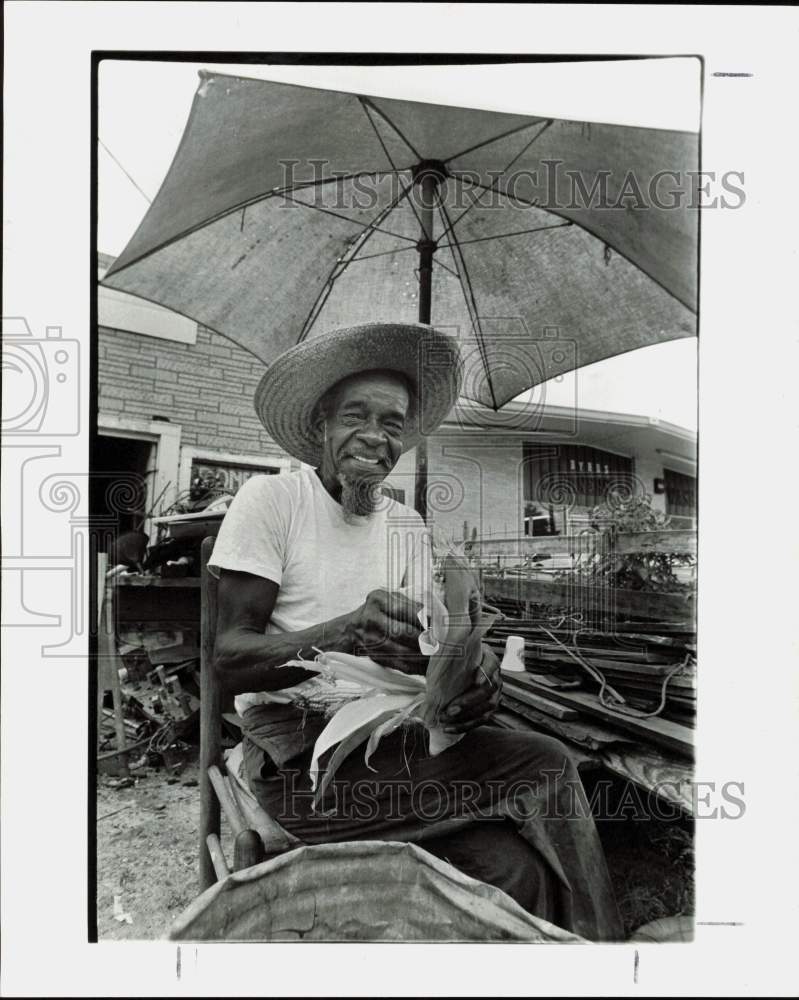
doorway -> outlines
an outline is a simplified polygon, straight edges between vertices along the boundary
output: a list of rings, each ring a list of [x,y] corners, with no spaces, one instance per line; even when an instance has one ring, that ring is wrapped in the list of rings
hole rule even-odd
[[[151,492],[153,471],[153,441],[101,434],[96,437],[92,455],[90,499],[92,516],[105,523],[114,522],[119,534],[134,531],[141,531],[148,513],[147,504]]]

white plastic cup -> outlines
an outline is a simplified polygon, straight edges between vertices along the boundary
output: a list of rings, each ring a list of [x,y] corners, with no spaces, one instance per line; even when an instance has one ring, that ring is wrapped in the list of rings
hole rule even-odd
[[[525,639],[521,636],[512,635],[507,637],[504,655],[501,665],[501,669],[513,672],[525,672],[524,655]]]

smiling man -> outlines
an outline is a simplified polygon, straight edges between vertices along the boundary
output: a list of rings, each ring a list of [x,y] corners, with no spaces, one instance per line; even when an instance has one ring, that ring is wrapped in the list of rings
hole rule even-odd
[[[320,402],[314,423],[317,434],[321,429],[323,441],[322,462],[319,471],[320,478],[327,492],[341,504],[345,515],[368,516],[375,513],[380,503],[380,484],[397,463],[402,452],[403,437],[411,398],[411,391],[405,379],[390,371],[375,370],[345,378],[328,391]]]
[[[419,647],[421,603],[416,599],[432,582],[431,544],[424,523],[415,511],[382,495],[380,486],[404,452],[438,427],[457,400],[462,378],[457,342],[428,326],[374,324],[336,332],[291,348],[270,366],[256,391],[255,408],[271,436],[306,467],[289,475],[253,477],[240,488],[224,520],[209,564],[219,575],[216,665],[242,719],[245,778],[258,801],[288,830],[307,842],[416,836],[435,819],[454,817],[465,824],[453,833],[424,840],[424,847],[474,877],[502,888],[531,913],[592,939],[617,939],[621,931],[601,848],[590,813],[578,808],[583,786],[564,746],[548,736],[504,731],[486,725],[499,700],[501,678],[496,656],[486,647],[470,688],[447,707],[448,730],[463,738],[436,756],[430,756],[425,730],[413,722],[383,739],[367,766],[356,751],[342,763],[321,812],[313,812],[308,771],[313,745],[324,727],[331,693],[314,673],[283,664],[325,649],[367,655],[383,666],[423,675],[428,664]]]

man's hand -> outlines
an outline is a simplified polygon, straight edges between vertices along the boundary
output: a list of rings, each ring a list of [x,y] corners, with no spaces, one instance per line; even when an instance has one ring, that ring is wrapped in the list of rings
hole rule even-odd
[[[369,593],[364,604],[353,613],[350,628],[354,654],[368,656],[381,665],[393,668],[409,674],[424,674],[429,659],[420,653],[418,641],[421,631],[418,614],[423,605],[402,593],[383,590],[376,590]]]
[[[498,706],[501,694],[502,682],[499,659],[489,647],[483,645],[483,659],[476,671],[476,682],[461,695],[452,700],[445,710],[443,718],[445,718],[444,731],[451,733],[463,733],[485,723]]]

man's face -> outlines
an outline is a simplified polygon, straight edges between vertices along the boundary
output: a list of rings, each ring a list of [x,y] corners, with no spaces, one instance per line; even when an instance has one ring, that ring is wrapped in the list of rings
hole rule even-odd
[[[336,388],[327,415],[318,419],[317,428],[323,447],[322,463],[319,470],[322,481],[331,494],[336,495],[341,488],[345,495],[349,488],[360,492],[362,502],[370,487],[375,488],[395,466],[401,454],[410,401],[408,391],[400,378],[389,373],[367,372],[342,380]],[[352,513],[370,513],[368,509],[352,509]]]

